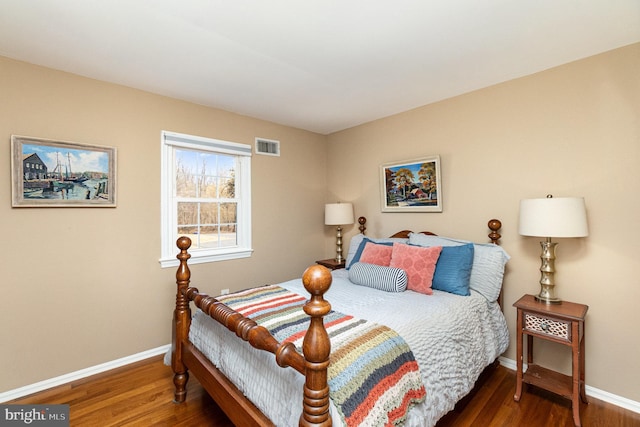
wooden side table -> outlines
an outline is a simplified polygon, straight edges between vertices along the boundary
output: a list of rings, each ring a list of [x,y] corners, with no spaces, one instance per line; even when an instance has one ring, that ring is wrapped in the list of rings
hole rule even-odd
[[[324,266],[330,269],[330,270],[334,270],[338,269],[345,268],[345,262],[344,258],[339,264],[335,259],[328,259],[324,260],[320,260],[316,261],[316,263]]]
[[[572,401],[573,418],[575,426],[581,426],[579,411],[581,401],[588,404],[585,389],[585,317],[589,306],[564,301],[560,304],[547,304],[536,301],[533,295],[525,295],[513,304],[517,309],[517,366],[516,389],[514,400],[519,401],[522,394],[522,383],[530,384],[547,390],[568,398]],[[572,347],[572,375],[568,376],[534,364],[533,359],[533,337],[535,337]],[[527,335],[527,356],[528,370],[523,374],[523,335]]]

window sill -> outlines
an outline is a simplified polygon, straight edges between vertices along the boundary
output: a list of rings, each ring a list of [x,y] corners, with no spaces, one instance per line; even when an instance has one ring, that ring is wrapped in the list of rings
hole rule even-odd
[[[220,254],[206,254],[190,253],[191,257],[188,262],[189,265],[192,265],[206,263],[222,261],[236,259],[247,258],[251,256],[253,249],[238,249],[234,251],[231,251]],[[161,268],[175,267],[179,266],[179,260],[175,257],[167,258],[164,257],[159,260]]]

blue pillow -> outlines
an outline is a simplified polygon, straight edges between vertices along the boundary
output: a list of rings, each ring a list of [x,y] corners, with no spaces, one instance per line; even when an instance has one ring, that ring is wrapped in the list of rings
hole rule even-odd
[[[466,296],[470,295],[470,279],[474,256],[474,245],[471,243],[458,246],[444,246],[438,259],[432,283],[432,289],[435,289],[459,295]]]
[[[364,237],[358,247],[350,263],[345,267],[348,271],[355,263],[359,262],[363,251],[367,243],[379,244],[387,246],[393,246],[393,242],[376,242],[368,238]]]

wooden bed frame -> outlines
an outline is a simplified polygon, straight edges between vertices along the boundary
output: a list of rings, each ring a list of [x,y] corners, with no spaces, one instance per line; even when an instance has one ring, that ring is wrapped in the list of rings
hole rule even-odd
[[[302,276],[304,286],[311,296],[304,306],[304,312],[310,316],[310,325],[303,340],[303,354],[298,353],[292,343],[279,343],[265,328],[236,312],[214,298],[199,292],[197,288],[189,287],[191,275],[187,262],[190,257],[188,250],[192,241],[186,237],[181,237],[177,240],[179,265],[176,275],[177,290],[173,324],[171,363],[174,374],[175,395],[174,402],[179,403],[185,402],[187,382],[190,370],[202,385],[234,424],[238,426],[274,426],[271,421],[188,340],[191,320],[190,302],[254,347],[274,354],[277,364],[282,367],[290,367],[302,374],[305,378],[300,426],[332,426],[332,421],[329,412],[329,387],[327,381],[327,370],[329,363],[330,341],[322,319],[332,308],[322,295],[328,290],[332,280],[330,271],[319,265],[310,266]],[[501,236],[498,232],[501,227],[501,221],[493,219],[488,222],[490,242],[497,244]],[[364,235],[366,218],[359,217],[360,231]],[[391,237],[408,237],[409,229],[396,233]],[[425,234],[434,234],[430,232],[421,232]]]

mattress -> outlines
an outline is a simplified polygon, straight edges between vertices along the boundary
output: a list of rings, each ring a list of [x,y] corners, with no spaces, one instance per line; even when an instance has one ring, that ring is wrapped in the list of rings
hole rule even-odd
[[[334,270],[332,286],[325,296],[335,310],[388,326],[400,334],[410,346],[418,363],[427,393],[426,400],[410,409],[405,426],[432,426],[472,389],[481,371],[507,349],[509,338],[507,324],[498,304],[489,302],[479,293],[472,291],[470,296],[460,296],[436,290],[433,295],[425,295],[409,291],[393,293],[356,285],[349,282],[347,270]],[[194,315],[190,331],[190,341],[268,417],[278,426],[297,426],[302,408],[302,393],[304,377],[293,369],[278,367],[273,354],[255,349],[237,337],[233,333],[198,310]],[[302,295],[308,295],[299,278],[278,285]],[[334,425],[341,425],[341,420],[333,404],[330,409]]]

